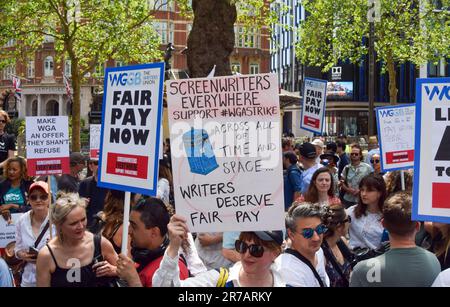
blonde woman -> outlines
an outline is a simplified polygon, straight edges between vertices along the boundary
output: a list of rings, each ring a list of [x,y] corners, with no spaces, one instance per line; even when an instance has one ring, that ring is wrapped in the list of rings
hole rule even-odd
[[[37,286],[44,287],[92,287],[97,286],[103,281],[100,277],[111,277],[116,276],[116,268],[117,256],[111,244],[106,238],[99,236],[95,236],[86,230],[87,221],[86,216],[86,205],[84,199],[79,198],[78,194],[72,193],[64,194],[57,200],[50,213],[51,222],[55,225],[57,234],[44,248],[40,250],[37,261]]]

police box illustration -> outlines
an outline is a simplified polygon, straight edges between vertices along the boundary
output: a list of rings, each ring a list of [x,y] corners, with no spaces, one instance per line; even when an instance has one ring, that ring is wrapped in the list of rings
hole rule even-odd
[[[208,133],[203,129],[198,129],[190,128],[192,129],[183,134],[183,141],[189,164],[191,172],[197,174],[206,175],[210,173],[218,167],[218,166],[211,143],[210,142]]]

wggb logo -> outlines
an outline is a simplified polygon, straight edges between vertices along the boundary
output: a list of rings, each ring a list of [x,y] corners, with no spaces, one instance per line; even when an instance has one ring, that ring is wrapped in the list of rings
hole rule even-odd
[[[437,96],[439,101],[442,101],[445,95],[446,99],[450,100],[450,86],[446,85],[438,85],[432,86],[430,87],[426,85],[425,88],[426,93],[430,101],[433,100],[434,97]]]
[[[121,72],[119,73],[109,74],[109,81],[111,86],[115,85],[116,86],[120,85],[124,86],[126,85],[130,86],[137,85],[141,85],[142,81],[141,72]]]

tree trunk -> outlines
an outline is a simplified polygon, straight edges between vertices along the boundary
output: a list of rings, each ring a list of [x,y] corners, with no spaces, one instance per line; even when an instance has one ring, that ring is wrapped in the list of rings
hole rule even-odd
[[[81,102],[80,104],[81,96],[81,78],[79,73],[79,69],[77,59],[72,59],[71,65],[72,71],[73,100],[72,103],[72,152],[80,152],[81,148],[80,135],[80,110]]]
[[[397,94],[398,92],[396,84],[396,69],[392,54],[389,53],[387,56],[387,69],[389,77],[389,88],[390,104],[393,105],[397,104]]]
[[[192,5],[194,16],[193,26],[188,38],[187,63],[189,70],[190,77],[194,78],[202,77],[206,77],[215,64],[216,65],[215,76],[231,75],[230,59],[229,58],[234,48],[234,26],[237,16],[236,6],[230,4],[230,0],[193,0]]]

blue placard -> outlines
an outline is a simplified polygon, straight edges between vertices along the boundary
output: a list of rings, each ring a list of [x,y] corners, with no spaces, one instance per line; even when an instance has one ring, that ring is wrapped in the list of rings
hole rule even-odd
[[[323,131],[323,127],[326,110],[327,81],[325,80],[318,79],[312,78],[305,78],[304,83],[304,87],[302,105],[302,109],[300,123],[300,128],[317,134],[322,135]],[[304,126],[303,123],[304,114],[305,102],[306,92],[305,88],[308,81],[320,83],[321,83],[325,84],[324,89],[322,101],[323,107],[322,105],[323,112],[320,127],[316,130],[308,126]]]
[[[398,170],[405,170],[413,168],[413,167],[408,166],[402,167],[394,167],[388,168],[386,169],[384,165],[385,161],[384,160],[384,154],[382,143],[383,143],[381,130],[380,128],[380,124],[379,111],[388,110],[390,110],[402,108],[406,108],[411,107],[416,105],[414,104],[407,104],[405,105],[394,106],[378,107],[374,109],[376,110],[377,128],[379,137],[380,155],[381,166],[382,172],[386,172]]]
[[[98,178],[98,186],[100,187],[137,193],[146,195],[155,196],[157,191],[158,174],[159,170],[160,142],[160,133],[162,116],[163,98],[164,68],[164,62],[154,63],[128,66],[105,68],[104,89],[102,109],[102,122],[99,157]],[[156,112],[156,123],[151,123],[151,126],[156,130],[154,145],[151,149],[151,154],[145,154],[149,158],[148,163],[153,163],[153,177],[147,172],[147,178],[153,178],[153,184],[147,188],[136,186],[133,182],[134,178],[125,176],[123,182],[119,183],[113,183],[105,180],[102,174],[102,166],[108,167],[102,163],[106,161],[104,143],[104,139],[105,131],[109,126],[105,120],[106,108],[112,106],[107,104],[107,96],[109,88],[108,86],[110,74],[120,72],[127,72],[135,70],[142,70],[145,69],[159,70],[159,80],[153,82],[158,89],[158,98],[156,102],[152,100],[151,105],[152,105],[151,112]],[[114,81],[119,83],[125,87],[128,83],[131,88],[137,81],[133,83],[132,79],[118,79]],[[129,154],[134,154],[132,143],[129,149]],[[137,171],[142,170],[143,165],[137,164]],[[147,121],[145,127],[147,127]],[[128,153],[122,153],[125,155]],[[152,77],[151,79],[156,79]]]
[[[424,84],[447,83],[449,88],[447,88],[447,97],[450,101],[450,78],[424,78],[416,80],[416,117],[415,126],[416,124],[415,133],[415,154],[414,173],[413,192],[413,196],[412,219],[420,221],[430,221],[450,224],[450,216],[440,216],[419,214],[419,194],[421,186],[421,175],[420,168],[421,156],[420,152],[421,144],[422,112],[422,95],[427,93],[422,93],[422,85]],[[430,124],[430,119],[424,119],[424,124]],[[429,180],[429,178],[425,178],[425,180]]]

